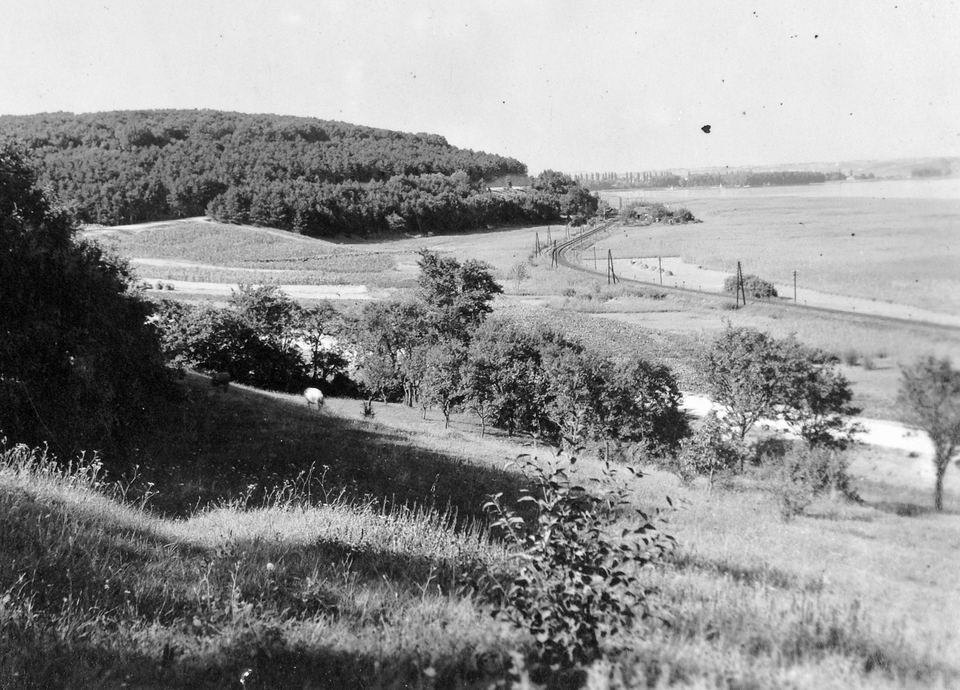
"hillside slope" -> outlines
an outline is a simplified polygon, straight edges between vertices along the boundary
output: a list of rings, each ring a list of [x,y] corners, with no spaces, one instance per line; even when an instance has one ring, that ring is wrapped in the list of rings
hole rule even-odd
[[[84,221],[110,225],[200,215],[209,210],[222,220],[274,226],[314,235],[398,230],[425,231],[437,220],[461,228],[525,218],[523,211],[490,194],[483,182],[505,175],[526,173],[526,166],[514,159],[453,147],[441,135],[411,134],[311,118],[245,114],[205,110],[146,110],[80,114],[60,113],[0,117],[0,137],[12,138],[34,153],[42,181]]]

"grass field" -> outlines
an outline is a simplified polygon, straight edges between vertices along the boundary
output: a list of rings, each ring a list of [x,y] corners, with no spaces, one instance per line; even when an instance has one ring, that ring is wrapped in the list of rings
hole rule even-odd
[[[487,494],[502,490],[513,496],[525,480],[504,463],[529,448],[501,435],[479,438],[474,419],[457,416],[447,431],[438,416],[421,422],[418,410],[378,403],[374,420],[362,419],[359,401],[331,399],[320,416],[296,398],[238,387],[214,391],[202,377],[190,376],[184,384],[189,403],[182,411],[157,411],[162,433],[142,441],[139,478],[110,489],[88,468],[66,473],[22,452],[6,453],[0,469],[0,666],[1,688],[75,687],[254,688],[297,687],[391,688],[506,687],[515,652],[530,649],[531,639],[492,618],[480,600],[457,590],[458,577],[477,568],[510,569],[509,553],[484,533],[481,505]],[[957,586],[960,477],[948,474],[946,514],[926,513],[930,497],[895,485],[898,458],[864,451],[850,464],[865,505],[826,500],[811,507],[808,515],[784,524],[761,473],[715,489],[681,485],[674,476],[652,470],[643,478],[619,477],[637,506],[667,508],[666,495],[674,499],[665,528],[680,544],[669,562],[641,574],[663,619],[651,619],[606,643],[606,655],[583,676],[554,678],[548,686],[630,687],[881,688],[960,687],[960,598]],[[587,453],[579,463],[582,478],[599,477],[599,463]],[[629,527],[634,519],[624,514],[615,528]]]
[[[702,223],[678,226],[654,225],[614,237],[602,244],[618,257],[681,256],[685,262],[734,274],[738,260],[745,271],[782,285],[792,285],[792,271],[798,271],[800,286],[818,291],[894,302],[952,314],[960,314],[960,201],[933,199],[842,199],[810,197],[761,197],[745,199],[690,198],[670,206],[687,206]],[[655,196],[646,191],[643,198],[655,201]]]

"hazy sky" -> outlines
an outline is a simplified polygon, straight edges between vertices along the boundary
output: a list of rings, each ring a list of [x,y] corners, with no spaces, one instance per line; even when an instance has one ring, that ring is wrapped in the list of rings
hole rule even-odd
[[[0,23],[0,114],[152,108],[205,108],[311,116],[406,131],[439,133],[458,146],[514,156],[538,172],[546,167],[566,171],[611,171],[960,154],[960,3],[950,1],[888,0],[738,1],[630,0],[619,2],[556,0],[370,2],[361,0],[99,0],[5,0]]]

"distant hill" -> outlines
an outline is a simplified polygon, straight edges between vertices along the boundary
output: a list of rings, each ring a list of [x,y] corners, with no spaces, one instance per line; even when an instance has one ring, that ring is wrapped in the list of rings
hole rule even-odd
[[[441,135],[411,134],[312,118],[246,114],[205,110],[146,110],[84,114],[52,113],[24,116],[0,116],[0,138],[16,139],[33,154],[41,182],[85,222],[111,225],[198,215],[209,212],[223,220],[281,227],[313,235],[401,230],[430,231],[439,223],[453,230],[519,220],[537,220],[554,212],[538,203],[506,205],[490,195],[485,182],[508,175],[524,176],[527,166],[514,159],[450,146]]]

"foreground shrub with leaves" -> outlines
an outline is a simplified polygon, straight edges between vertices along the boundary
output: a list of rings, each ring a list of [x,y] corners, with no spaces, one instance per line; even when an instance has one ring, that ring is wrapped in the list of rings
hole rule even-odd
[[[613,488],[614,470],[606,463],[600,493],[592,493],[571,481],[575,457],[557,459],[541,467],[528,457],[524,466],[536,489],[523,491],[519,503],[530,510],[525,517],[502,503],[502,493],[492,496],[486,507],[493,519],[492,529],[501,531],[506,542],[519,550],[522,565],[507,583],[489,576],[495,615],[532,634],[540,661],[555,669],[592,662],[601,656],[601,640],[629,628],[634,621],[649,616],[648,596],[652,593],[639,582],[637,575],[641,567],[656,563],[674,546],[673,538],[661,532],[646,514],[637,509],[638,526],[622,530],[618,539],[610,536],[609,529],[628,503],[624,488]]]

